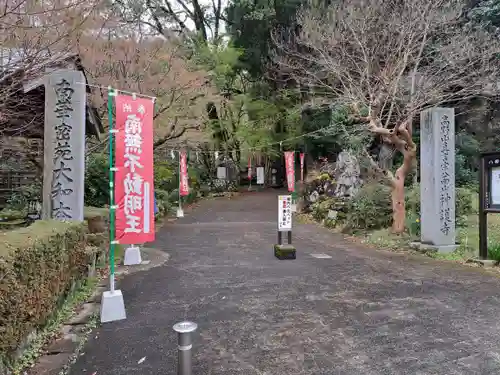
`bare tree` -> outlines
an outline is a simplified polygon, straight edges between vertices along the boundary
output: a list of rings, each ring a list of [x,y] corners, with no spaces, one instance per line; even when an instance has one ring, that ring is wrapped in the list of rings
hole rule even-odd
[[[206,43],[210,40],[215,41],[219,40],[223,17],[223,7],[222,0],[212,0],[209,2],[202,2],[198,0],[116,0],[113,4],[112,9],[114,14],[119,14],[122,20],[129,24],[140,25],[145,28],[154,35],[160,35],[168,39],[174,35],[193,36],[194,33],[201,38],[202,42]]]
[[[278,30],[273,36],[279,48],[274,58],[282,71],[287,73],[297,82],[313,86],[316,93],[321,93],[327,101],[348,107],[365,129],[402,154],[403,162],[394,173],[387,167],[387,163],[378,163],[365,148],[362,152],[374,169],[392,186],[393,222],[393,232],[402,233],[405,227],[405,179],[414,166],[416,157],[416,146],[412,138],[414,117],[426,107],[441,105],[452,105],[473,97],[497,94],[500,75],[499,60],[500,42],[484,31],[460,23],[459,17],[465,4],[457,0],[340,0],[327,7],[311,5],[299,13],[297,35],[281,35]]]
[[[10,134],[24,134],[39,126],[44,113],[35,114],[33,110],[40,95],[36,93],[23,94],[23,89],[22,85],[32,79],[40,77],[46,69],[61,61],[70,54],[71,49],[67,42],[68,38],[83,24],[89,15],[93,12],[95,5],[93,1],[73,0],[53,0],[41,2],[28,0],[5,0],[0,2],[0,131]]]
[[[141,93],[156,97],[155,108],[155,148],[181,137],[189,130],[199,130],[204,121],[202,117],[204,106],[199,104],[210,92],[204,72],[190,69],[189,62],[183,58],[178,48],[159,38],[132,38],[122,39],[111,37],[105,38],[89,34],[80,36],[79,43],[79,52],[82,57],[88,78],[96,85],[104,87],[110,86],[132,92]],[[100,108],[103,115],[106,111],[107,93],[105,89],[96,89],[94,103]]]

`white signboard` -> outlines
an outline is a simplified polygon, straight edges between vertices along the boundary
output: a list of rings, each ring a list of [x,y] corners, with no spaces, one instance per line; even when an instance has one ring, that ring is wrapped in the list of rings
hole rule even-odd
[[[226,167],[217,167],[217,179],[226,179]]]
[[[291,211],[292,195],[279,195],[278,198],[278,231],[292,231],[292,209]]]
[[[256,168],[257,180],[257,184],[264,184],[264,167],[258,167]]]
[[[500,205],[500,167],[495,167],[491,169],[491,204],[496,205]]]

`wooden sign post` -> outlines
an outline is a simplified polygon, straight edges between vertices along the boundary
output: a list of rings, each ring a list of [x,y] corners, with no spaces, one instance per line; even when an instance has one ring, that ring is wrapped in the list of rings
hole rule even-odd
[[[274,253],[277,258],[281,260],[286,259],[296,259],[296,250],[292,243],[292,195],[279,195],[278,198],[278,243],[274,247]],[[283,232],[287,232],[288,238],[288,244],[283,244],[282,235]]]

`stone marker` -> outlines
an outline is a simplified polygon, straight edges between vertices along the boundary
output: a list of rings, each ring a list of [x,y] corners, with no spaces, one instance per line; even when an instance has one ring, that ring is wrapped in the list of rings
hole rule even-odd
[[[421,113],[421,133],[420,137],[421,147],[420,163],[421,199],[421,247],[432,249],[442,252],[451,252],[456,249],[455,238],[455,133],[454,108],[435,108],[427,109]]]
[[[73,70],[59,70],[48,75],[45,81],[45,116],[44,139],[44,173],[42,218],[47,219],[84,221],[84,181],[85,159],[85,131],[86,97],[85,85],[76,83],[85,83],[85,78],[82,72]]]

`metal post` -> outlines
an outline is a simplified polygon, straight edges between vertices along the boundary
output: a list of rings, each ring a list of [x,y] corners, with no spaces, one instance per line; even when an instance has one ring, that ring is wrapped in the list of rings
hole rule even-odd
[[[115,171],[113,158],[114,146],[113,142],[114,140],[113,117],[113,98],[116,94],[112,88],[108,87],[108,111],[109,133],[109,195],[110,199],[109,220],[109,251],[110,273],[109,280],[111,293],[115,292],[115,243],[116,245],[115,236],[115,208],[116,210],[114,194],[114,171]]]
[[[291,245],[292,243],[292,232],[291,230],[287,232],[288,238],[288,244]]]
[[[178,375],[192,375],[192,340],[191,333],[197,329],[197,324],[193,322],[184,321],[178,323],[173,326],[174,331],[178,332]]]
[[[485,161],[484,157],[480,160],[479,183],[479,258],[485,260],[487,259],[488,255],[488,244],[487,240],[488,236],[487,220],[486,203],[486,195],[488,187],[486,181],[487,176],[486,175]]]
[[[282,232],[278,230],[278,245],[282,245]]]
[[[181,162],[181,154],[179,150],[178,155],[178,182],[179,180],[178,188],[178,192],[179,192],[178,196],[179,204],[178,203],[179,210],[182,210],[182,204],[181,185]]]

